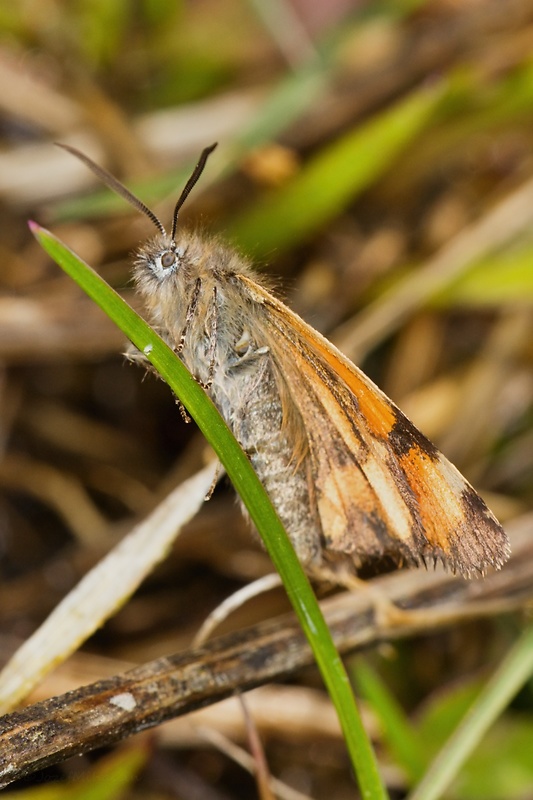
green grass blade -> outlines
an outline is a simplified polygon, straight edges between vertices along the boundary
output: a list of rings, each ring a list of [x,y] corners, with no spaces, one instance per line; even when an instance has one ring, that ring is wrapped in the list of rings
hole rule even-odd
[[[383,737],[398,764],[404,769],[413,783],[421,778],[427,765],[426,752],[420,737],[409,721],[405,713],[375,670],[370,667],[363,659],[357,659],[352,668],[356,683],[369,703],[380,721]]]
[[[515,244],[507,250],[492,254],[474,264],[434,298],[432,304],[443,307],[462,305],[470,307],[497,307],[507,304],[530,304],[533,299],[533,245],[529,242]]]
[[[314,654],[317,663],[337,712],[363,797],[370,800],[386,798],[387,794],[381,782],[373,750],[364,730],[345,669],[336,649],[311,587],[280,521],[265,491],[240,447],[213,404],[179,359],[141,317],[92,269],[49,232],[32,223],[32,231],[44,249],[114,321],[127,337],[149,360],[187,409],[217,454],[246,506],[283,581],[285,588]]]
[[[532,674],[533,670],[533,627],[529,627],[524,632],[487,684],[461,723],[456,729],[435,760],[414,792],[409,795],[409,800],[436,800],[443,795],[485,733]]]

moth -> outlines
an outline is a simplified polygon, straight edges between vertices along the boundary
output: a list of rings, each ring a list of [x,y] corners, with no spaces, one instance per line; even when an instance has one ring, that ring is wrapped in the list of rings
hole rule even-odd
[[[489,567],[500,568],[510,555],[507,534],[482,499],[458,471],[371,380],[328,341],[269,291],[241,256],[216,239],[178,229],[179,212],[203,170],[214,145],[204,150],[175,207],[171,230],[168,234],[156,215],[115,178],[73,147],[60,145],[87,165],[103,182],[149,218],[157,229],[156,235],[139,248],[134,264],[134,279],[156,329],[205,388],[246,453],[272,501],[304,566],[311,575],[354,573],[366,562],[385,558],[399,565],[426,565],[439,562],[468,578],[484,574]]]

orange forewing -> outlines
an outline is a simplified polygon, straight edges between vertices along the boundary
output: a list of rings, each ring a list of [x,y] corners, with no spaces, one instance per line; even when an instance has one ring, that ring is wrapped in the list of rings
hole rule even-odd
[[[467,576],[483,574],[489,566],[500,567],[508,557],[509,547],[505,532],[478,494],[457,470],[381,391],[376,385],[322,336],[266,290],[248,278],[242,277],[251,292],[267,311],[269,321],[278,332],[273,354],[293,401],[302,415],[311,455],[317,505],[327,548],[349,554],[358,562],[369,556],[391,556],[396,562],[423,563],[439,561]]]

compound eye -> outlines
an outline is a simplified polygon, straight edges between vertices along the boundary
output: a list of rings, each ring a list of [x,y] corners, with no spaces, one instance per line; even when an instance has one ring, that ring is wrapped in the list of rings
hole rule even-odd
[[[174,266],[176,262],[176,254],[171,251],[166,251],[161,257],[160,261],[161,265],[164,269],[168,269]]]

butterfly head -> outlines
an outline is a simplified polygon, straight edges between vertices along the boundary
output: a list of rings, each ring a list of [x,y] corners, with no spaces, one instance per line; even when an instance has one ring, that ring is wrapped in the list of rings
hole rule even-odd
[[[174,209],[171,232],[169,235],[157,215],[110,173],[78,150],[68,145],[58,144],[79,159],[104,183],[150,219],[160,233],[144,246],[139,252],[136,266],[148,268],[158,280],[162,280],[171,274],[175,273],[182,263],[186,250],[186,246],[176,242],[179,213],[185,201],[199,179],[205,167],[208,158],[217,145],[216,143],[203,150],[195,167],[180,195]]]

